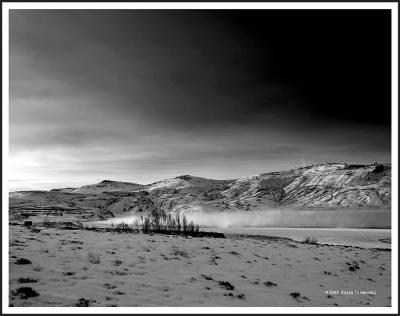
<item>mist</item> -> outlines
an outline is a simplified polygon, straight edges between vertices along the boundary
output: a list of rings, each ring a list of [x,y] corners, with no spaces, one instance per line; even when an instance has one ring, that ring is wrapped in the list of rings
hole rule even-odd
[[[391,228],[391,214],[390,209],[368,210],[347,209],[343,210],[293,210],[271,209],[262,211],[233,211],[225,212],[207,211],[185,212],[185,217],[201,227],[214,227],[218,228],[241,227],[277,227],[300,228]],[[115,224],[122,223],[133,224],[139,215],[133,213],[128,216],[113,218],[100,222],[106,224]]]
[[[361,210],[347,209],[345,210],[281,210],[225,212],[221,213],[214,212],[210,213],[201,213],[199,212],[186,214],[187,218],[202,226],[227,228],[230,227],[263,227],[318,228],[391,228],[391,217],[390,210]]]

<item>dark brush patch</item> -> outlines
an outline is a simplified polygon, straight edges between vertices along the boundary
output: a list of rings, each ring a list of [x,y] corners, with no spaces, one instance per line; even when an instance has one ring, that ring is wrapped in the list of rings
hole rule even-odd
[[[24,258],[20,258],[16,260],[15,264],[22,265],[28,264],[32,264],[32,262],[28,259]]]
[[[218,281],[218,284],[222,287],[226,288],[227,290],[231,290],[230,291],[235,289],[234,285],[233,285],[228,281]]]
[[[18,288],[14,291],[12,291],[12,295],[15,296],[19,296],[20,299],[26,299],[39,296],[40,294],[35,290],[30,287],[21,287],[19,288]]]
[[[264,285],[267,287],[273,287],[277,286],[277,284],[273,282],[269,281],[265,282],[264,281]]]
[[[18,283],[35,283],[39,281],[37,279],[29,278],[30,277],[26,278],[21,277],[18,279]]]
[[[207,275],[201,274],[202,277],[207,280],[214,281],[214,279],[212,277]]]

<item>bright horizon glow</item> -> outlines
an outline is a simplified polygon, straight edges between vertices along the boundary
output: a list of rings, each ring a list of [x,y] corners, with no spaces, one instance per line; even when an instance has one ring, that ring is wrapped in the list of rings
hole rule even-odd
[[[24,156],[25,157],[18,156],[10,161],[10,176],[13,180],[9,180],[9,188],[10,192],[18,191],[41,190],[47,190],[63,188],[77,188],[86,185],[96,184],[104,180],[109,180],[119,182],[128,182],[146,185],[159,181],[172,178],[183,175],[189,175],[186,173],[175,174],[171,173],[168,177],[160,178],[150,178],[146,177],[133,179],[122,174],[114,177],[110,177],[109,174],[104,173],[102,177],[97,174],[90,176],[83,176],[80,178],[76,178],[75,182],[71,182],[69,178],[60,176],[59,178],[50,180],[43,182],[37,182],[34,174],[30,180],[25,173],[18,173],[19,168],[29,169],[34,170],[40,166],[37,160]],[[214,180],[231,180],[244,177],[258,175],[263,173],[284,171],[311,165],[309,164],[305,164],[303,160],[303,164],[297,166],[278,170],[273,169],[256,172],[250,174],[240,175],[233,177],[214,177],[215,172],[211,174],[209,172],[206,177],[202,174],[194,173],[189,174],[190,176],[206,178]],[[32,181],[36,181],[31,186],[27,186],[26,183]],[[326,162],[329,163],[343,163],[341,162]],[[382,163],[387,164],[387,161]]]

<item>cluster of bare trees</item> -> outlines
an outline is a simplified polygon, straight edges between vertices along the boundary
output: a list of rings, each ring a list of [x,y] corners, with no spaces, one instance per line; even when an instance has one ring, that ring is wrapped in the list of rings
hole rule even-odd
[[[194,224],[193,221],[188,221],[185,215],[176,214],[175,216],[169,213],[167,214],[164,210],[160,209],[154,209],[146,216],[140,216],[133,224],[144,233],[154,232],[177,233],[199,233],[199,226]]]

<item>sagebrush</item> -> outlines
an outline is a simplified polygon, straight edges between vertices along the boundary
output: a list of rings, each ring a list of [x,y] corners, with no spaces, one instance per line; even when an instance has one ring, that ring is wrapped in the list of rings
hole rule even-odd
[[[146,216],[140,216],[134,223],[135,226],[144,233],[155,232],[176,233],[191,234],[195,234],[200,231],[199,226],[194,224],[193,221],[188,221],[185,215],[176,214],[175,216],[169,213],[167,214],[164,210],[160,209],[156,209]]]

